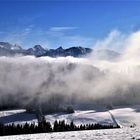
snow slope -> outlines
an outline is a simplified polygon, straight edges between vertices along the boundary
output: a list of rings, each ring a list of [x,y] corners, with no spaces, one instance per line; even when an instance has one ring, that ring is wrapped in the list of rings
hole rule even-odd
[[[115,123],[113,122],[111,117],[108,111],[101,112],[97,112],[94,110],[82,111],[78,110],[74,112],[76,113],[68,114],[62,113],[58,113],[47,115],[45,115],[46,120],[52,123],[52,125],[55,120],[64,120],[68,123],[70,123],[72,120],[76,125],[83,124],[94,123],[107,124],[111,124]],[[0,122],[1,122],[5,124],[12,123],[22,123],[22,124],[26,122],[30,123],[33,122],[37,122],[37,120],[35,114],[26,113],[25,110],[11,110],[9,111],[4,111],[0,112]]]
[[[134,106],[130,106],[126,107],[116,108],[112,110],[109,111],[113,114],[113,115],[119,124],[123,126],[124,127],[128,127],[132,125],[138,125],[136,126],[140,127],[140,105],[136,105]]]
[[[115,109],[109,110],[105,109],[87,110],[81,111],[83,110],[76,110],[75,113],[69,114],[61,113],[57,113],[46,115],[45,116],[47,121],[51,122],[53,124],[54,121],[57,120],[64,120],[69,123],[69,122],[73,121],[76,125],[83,124],[91,123],[110,124],[115,124],[115,121],[124,127],[128,127],[135,124],[140,126],[140,120],[139,122],[140,116],[140,105],[134,105],[136,106],[118,107],[113,108]],[[22,123],[29,122],[27,123],[35,122],[37,123],[36,115],[35,114],[25,113],[27,112],[23,109],[19,110],[16,110],[0,111],[0,122],[7,124],[8,123]],[[111,115],[112,114],[115,119],[114,121]]]
[[[37,122],[37,120],[35,114],[32,114],[26,113],[24,109],[20,109],[22,110],[14,110],[0,111],[0,122],[5,124],[14,123],[16,124],[21,123],[19,124],[24,123],[28,122],[29,123],[34,121]]]
[[[66,122],[70,123],[72,120],[76,125],[83,124],[93,123],[108,124],[113,124],[113,122],[109,113],[107,112],[109,111],[99,112],[94,111],[96,110],[81,111],[77,110],[77,111],[74,112],[76,113],[68,114],[62,114],[64,113],[48,115],[45,116],[47,121],[49,121],[53,123],[56,120],[66,120]]]
[[[115,107],[114,109],[107,111],[109,110],[98,110],[100,111],[95,110],[81,111],[77,110],[75,113],[71,114],[66,114],[60,113],[47,115],[45,116],[47,120],[53,123],[55,119],[60,120],[66,119],[65,120],[69,123],[72,119],[78,126],[78,124],[83,123],[94,123],[111,124],[115,123],[113,119],[123,127],[119,129],[94,130],[86,131],[64,132],[52,133],[36,134],[28,135],[8,136],[0,137],[0,140],[19,140],[17,139],[24,140],[34,139],[37,140],[63,140],[67,139],[74,140],[94,140],[98,139],[111,140],[119,140],[124,139],[122,140],[136,139],[140,139],[140,120],[139,122],[140,116],[140,105],[134,105],[136,106],[119,107]],[[0,121],[2,121],[5,123],[13,123],[11,122],[19,123],[23,123],[27,121],[30,122],[34,121],[37,122],[36,118],[35,118],[34,114],[31,114],[25,113],[25,110],[16,110],[11,111],[6,111],[0,112]],[[130,126],[134,126],[134,128],[130,128]],[[10,117],[14,115],[16,116],[14,117]]]

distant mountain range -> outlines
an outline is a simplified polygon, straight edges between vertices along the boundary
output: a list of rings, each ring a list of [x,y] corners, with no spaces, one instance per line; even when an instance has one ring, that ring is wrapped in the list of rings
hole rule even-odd
[[[32,48],[26,49],[24,49],[20,46],[16,44],[14,45],[7,42],[0,42],[0,56],[6,56],[23,55],[32,55],[38,57],[44,56],[57,57],[61,56],[65,57],[68,56],[79,57],[83,57],[92,52],[93,52],[93,55],[98,56],[96,57],[102,58],[102,57],[107,59],[114,58],[118,57],[120,54],[114,51],[110,50],[104,50],[94,51],[93,49],[89,48],[85,48],[80,46],[76,46],[65,49],[61,47],[60,47],[56,49],[46,49],[44,48],[40,45],[36,45]]]

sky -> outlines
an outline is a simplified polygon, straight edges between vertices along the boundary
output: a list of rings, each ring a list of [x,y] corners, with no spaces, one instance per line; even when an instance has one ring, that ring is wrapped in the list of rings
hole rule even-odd
[[[25,48],[33,47],[35,44],[39,44],[46,48],[56,48],[60,46],[66,48],[74,46],[93,47],[96,41],[107,36],[111,32],[115,30],[125,33],[129,33],[140,29],[140,1],[124,0],[101,0],[97,1],[93,0],[0,0],[0,41],[4,41],[9,42],[14,44],[18,44]]]

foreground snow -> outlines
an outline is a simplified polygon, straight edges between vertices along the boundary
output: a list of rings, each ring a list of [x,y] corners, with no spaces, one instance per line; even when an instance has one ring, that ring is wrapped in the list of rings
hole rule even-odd
[[[65,132],[52,133],[36,134],[26,135],[10,136],[0,137],[0,140],[123,140],[136,139],[140,139],[140,129],[138,128],[123,128],[119,129],[111,129],[97,130],[83,131]]]

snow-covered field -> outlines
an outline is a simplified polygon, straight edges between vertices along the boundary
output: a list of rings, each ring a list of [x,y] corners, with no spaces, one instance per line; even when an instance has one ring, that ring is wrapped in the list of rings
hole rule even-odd
[[[63,120],[63,119],[69,122],[73,120],[77,125],[81,123],[98,123],[96,122],[103,124],[111,124],[115,123],[111,115],[112,114],[115,119],[122,127],[123,128],[117,129],[97,130],[84,131],[66,132],[54,133],[38,134],[26,135],[10,136],[0,137],[0,139],[7,140],[11,140],[9,139],[15,140],[19,140],[17,139],[24,140],[35,139],[39,140],[43,140],[48,139],[46,140],[61,139],[72,139],[70,140],[80,139],[84,140],[91,139],[111,139],[109,140],[116,139],[114,140],[120,139],[118,140],[124,139],[128,140],[129,139],[140,139],[140,105],[134,105],[136,106],[119,107],[115,107],[114,109],[107,111],[109,110],[91,110],[81,111],[77,110],[75,113],[71,114],[65,114],[61,113],[55,114],[45,115],[46,119],[52,123],[57,119],[58,120]],[[25,113],[25,110],[16,110],[11,111],[6,111],[0,112],[0,122],[7,123],[11,123],[13,122],[18,123],[33,122],[31,121],[37,122],[37,121],[34,114],[31,114]],[[134,128],[130,128],[130,126],[135,126]]]
[[[63,132],[52,133],[36,134],[26,135],[10,136],[0,137],[0,140],[128,140],[135,139],[139,140],[140,138],[140,129],[138,128],[122,128],[120,129],[109,129],[99,130],[81,131]]]

